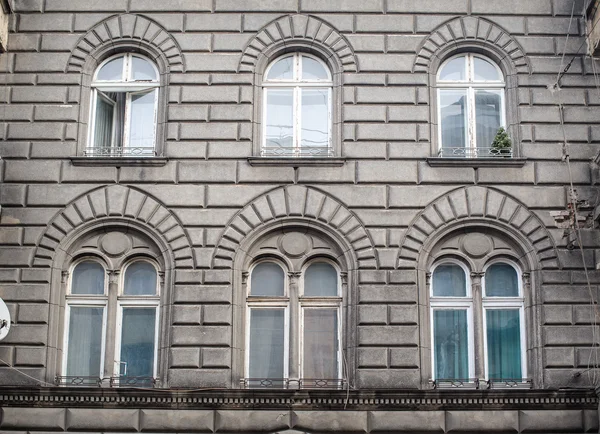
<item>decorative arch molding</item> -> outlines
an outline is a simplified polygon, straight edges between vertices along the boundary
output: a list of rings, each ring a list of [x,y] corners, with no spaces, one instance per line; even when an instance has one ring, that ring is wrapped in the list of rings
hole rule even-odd
[[[517,73],[531,73],[531,68],[523,48],[509,32],[491,21],[481,17],[464,16],[451,19],[442,24],[432,31],[419,47],[412,68],[413,72],[430,72],[430,66],[433,58],[439,57],[439,54],[449,47],[463,43],[468,44],[484,44],[490,47],[504,59],[509,60]]]
[[[283,225],[286,220],[294,220],[297,227],[299,219],[309,227],[319,230],[319,226],[326,226],[341,235],[353,251],[360,269],[372,269],[379,268],[379,263],[373,241],[371,237],[358,217],[343,204],[329,195],[311,187],[292,185],[294,186],[279,187],[258,197],[248,204],[229,221],[217,244],[213,253],[211,264],[213,268],[233,269],[233,260],[243,240],[250,234],[262,226],[279,222]]]
[[[432,237],[445,228],[451,226],[455,229],[460,225],[469,226],[492,226],[499,227],[517,236],[528,244],[542,269],[554,269],[561,268],[555,245],[551,235],[540,218],[528,210],[526,206],[502,192],[495,189],[476,186],[469,186],[456,189],[442,196],[431,203],[413,220],[400,243],[397,267],[404,267],[417,268],[420,254],[424,247]]]
[[[144,16],[135,14],[118,14],[107,18],[97,24],[79,39],[68,60],[66,72],[82,72],[88,56],[93,56],[95,52],[103,46],[128,42],[137,46],[142,45],[151,48],[154,55],[161,58],[161,63],[168,67],[168,72],[185,72],[185,60],[179,45],[166,29],[154,21]]]
[[[133,226],[146,229],[153,234],[161,237],[172,252],[175,268],[192,268],[194,264],[193,253],[190,240],[180,220],[163,205],[147,194],[131,187],[115,185],[96,189],[86,193],[73,201],[55,215],[48,224],[37,245],[33,258],[33,266],[51,267],[57,249],[65,239],[79,230],[87,227],[91,224],[106,222],[106,225]]]
[[[348,40],[330,25],[321,19],[308,15],[296,14],[281,17],[271,22],[258,31],[254,38],[249,41],[245,48],[238,67],[240,72],[255,72],[257,63],[270,52],[273,48],[295,44],[308,47],[323,47],[328,55],[337,57],[336,62],[339,63],[343,72],[358,72],[358,63],[351,45]]]

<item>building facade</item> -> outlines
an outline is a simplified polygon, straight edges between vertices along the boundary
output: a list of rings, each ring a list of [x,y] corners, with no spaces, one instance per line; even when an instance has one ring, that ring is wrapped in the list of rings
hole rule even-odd
[[[7,432],[345,432],[349,433],[598,432],[599,343],[598,308],[600,241],[596,219],[600,115],[600,64],[594,57],[597,4],[580,0],[448,0],[444,2],[428,0],[167,0],[16,0],[9,4],[7,50],[0,57],[3,78],[0,206],[0,295],[11,311],[11,331],[0,344],[0,428]]]

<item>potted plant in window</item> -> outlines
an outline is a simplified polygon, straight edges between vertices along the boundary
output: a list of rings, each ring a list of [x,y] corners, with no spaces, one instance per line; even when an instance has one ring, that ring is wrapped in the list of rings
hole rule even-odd
[[[492,143],[492,149],[491,153],[496,156],[510,157],[512,154],[512,142],[507,132],[504,127],[500,127],[497,132],[495,137]]]

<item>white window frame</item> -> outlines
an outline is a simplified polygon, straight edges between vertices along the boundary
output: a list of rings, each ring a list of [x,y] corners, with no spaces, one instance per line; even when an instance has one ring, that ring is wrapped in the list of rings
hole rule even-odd
[[[113,100],[107,97],[106,92],[117,92],[126,94],[122,143],[115,143],[115,129],[117,114],[115,110],[113,114],[113,128],[110,146],[112,155],[112,150],[120,149],[122,153],[124,149],[137,148],[131,146],[130,141],[132,96],[139,93],[150,91],[154,92],[154,108],[152,144],[152,155],[154,155],[156,147],[156,132],[158,113],[158,90],[160,86],[160,73],[155,63],[147,57],[132,53],[120,53],[104,60],[95,70],[91,87],[91,101],[88,136],[87,140],[88,148],[104,149],[107,147],[94,143],[96,125],[96,115],[98,94],[102,93],[104,98],[116,104]],[[97,80],[97,76],[101,69],[109,62],[119,57],[123,57],[123,69],[121,75],[121,80]],[[156,75],[156,80],[133,80],[132,75],[133,57],[141,58],[151,65]],[[136,156],[149,156],[147,152],[136,153]]]
[[[447,90],[466,91],[467,101],[465,124],[466,143],[464,143],[465,153],[465,157],[476,157],[478,147],[476,141],[477,135],[476,126],[475,93],[479,90],[494,90],[499,92],[501,97],[500,112],[500,127],[506,128],[506,97],[505,93],[506,83],[504,75],[498,65],[492,60],[485,56],[473,53],[462,53],[451,57],[442,63],[438,70],[436,83],[437,87],[436,96],[438,123],[437,130],[439,146],[438,153],[442,154],[444,148],[442,132],[441,95],[441,90]],[[465,57],[465,80],[442,80],[438,77],[448,63],[460,57]],[[474,80],[474,59],[479,58],[493,65],[496,69],[501,80]],[[461,147],[445,147],[452,149]],[[479,146],[479,148],[485,148],[485,146]]]
[[[303,52],[295,52],[291,54],[286,54],[277,58],[271,62],[264,73],[263,88],[262,126],[261,153],[262,156],[274,156],[266,152],[267,138],[267,121],[268,103],[267,94],[269,89],[291,89],[293,93],[293,104],[292,108],[293,128],[293,145],[290,157],[295,158],[304,156],[303,149],[310,149],[310,147],[303,148],[301,144],[302,142],[301,132],[302,124],[302,100],[301,95],[303,89],[314,88],[326,88],[328,92],[328,117],[327,121],[328,131],[328,150],[325,156],[331,156],[333,152],[332,133],[332,96],[333,82],[331,72],[328,66],[321,60],[317,57]],[[321,64],[328,76],[327,80],[318,79],[314,80],[300,79],[302,68],[302,57],[309,57]],[[272,67],[278,62],[287,57],[293,57],[293,68],[292,79],[267,79],[268,75]]]
[[[519,310],[520,339],[521,359],[521,371],[522,379],[512,379],[515,380],[522,380],[527,378],[526,341],[523,288],[522,281],[522,273],[519,266],[513,261],[503,258],[501,259],[495,259],[489,262],[483,269],[484,273],[482,280],[482,313],[483,335],[485,375],[485,380],[490,380],[489,375],[489,371],[487,331],[487,309]],[[491,297],[486,295],[485,273],[491,266],[496,264],[505,264],[514,268],[517,275],[518,295],[515,297]]]
[[[474,343],[473,308],[473,298],[469,268],[462,262],[453,258],[443,258],[436,262],[431,269],[430,300],[430,340],[431,344],[432,380],[436,380],[436,370],[434,336],[435,332],[434,321],[434,312],[440,310],[467,310],[467,327],[468,379],[456,379],[459,380],[466,380],[474,378],[475,366]],[[465,274],[465,297],[441,296],[434,296],[433,276],[437,267],[448,264],[460,266]]]

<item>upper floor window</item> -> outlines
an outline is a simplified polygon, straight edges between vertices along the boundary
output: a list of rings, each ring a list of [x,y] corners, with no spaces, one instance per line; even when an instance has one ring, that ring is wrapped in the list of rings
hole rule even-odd
[[[333,83],[330,70],[322,61],[313,56],[298,52],[280,57],[270,64],[265,73],[263,84],[263,107],[262,156],[289,157],[324,157],[333,156],[332,137],[332,89]]]
[[[340,335],[341,313],[341,284],[337,267],[324,260],[314,260],[299,273],[286,273],[281,263],[269,260],[257,263],[251,270],[247,299],[246,382],[251,387],[271,386],[280,387],[337,387],[342,373]]]
[[[160,299],[157,269],[153,264],[145,260],[136,260],[124,265],[124,273],[114,270],[108,273],[103,264],[95,259],[84,259],[73,267],[66,297],[64,346],[62,375],[68,378],[77,377],[85,384],[85,377],[99,379],[106,376],[120,381],[138,379],[137,384],[151,381],[157,375],[158,329],[158,320]]]
[[[493,261],[483,268],[483,278],[476,272],[472,274],[465,264],[452,258],[437,262],[432,269],[430,299],[432,340],[433,378],[437,380],[452,380],[471,381],[483,372],[485,379],[493,381],[522,381],[526,376],[524,319],[524,301],[521,282],[521,274],[518,268],[510,261],[505,260]],[[483,366],[478,366],[477,348],[483,349]],[[481,278],[481,284],[472,280]]]
[[[95,71],[92,83],[90,122],[86,155],[93,156],[155,156],[158,91],[160,86],[158,69],[150,60],[138,54],[124,53],[107,59]]]
[[[505,82],[502,72],[498,66],[489,59],[479,55],[468,53],[453,57],[442,64],[437,77],[439,155],[443,157],[491,157],[512,155],[512,150],[493,146],[499,128],[505,126]]]

